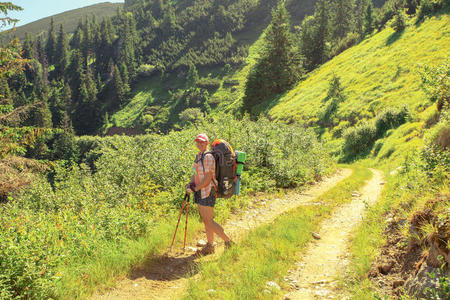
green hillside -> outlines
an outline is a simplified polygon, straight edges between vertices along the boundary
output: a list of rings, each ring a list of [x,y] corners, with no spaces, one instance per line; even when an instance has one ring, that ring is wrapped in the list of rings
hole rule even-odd
[[[51,17],[53,17],[56,24],[63,24],[67,33],[74,33],[80,19],[89,16],[96,16],[99,21],[106,17],[112,16],[116,13],[118,8],[123,6],[123,3],[115,3],[106,2],[67,11],[56,15],[40,19],[22,26],[17,27],[13,33],[9,30],[1,33],[0,38],[8,37],[12,33],[20,39],[24,38],[26,33],[28,32],[34,35],[38,35],[42,32],[47,32],[50,24]]]
[[[360,118],[372,118],[385,107],[397,107],[406,104],[411,110],[416,111],[427,102],[422,89],[419,71],[421,64],[437,65],[442,63],[448,58],[450,47],[450,17],[447,13],[430,18],[416,25],[410,19],[409,26],[401,33],[395,33],[392,28],[387,28],[344,52],[314,71],[306,80],[274,102],[268,113],[271,118],[286,120],[290,119],[299,120],[314,124],[325,106],[329,82],[334,74],[339,77],[346,97],[345,101],[339,105],[336,116],[340,120],[346,120],[355,123]]]

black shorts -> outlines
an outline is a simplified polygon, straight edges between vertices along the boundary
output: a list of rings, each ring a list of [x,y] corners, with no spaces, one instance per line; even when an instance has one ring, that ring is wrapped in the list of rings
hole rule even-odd
[[[194,203],[197,204],[204,206],[214,207],[216,199],[216,196],[214,188],[211,188],[211,191],[209,196],[203,199],[201,199],[201,191],[198,191],[194,193]]]

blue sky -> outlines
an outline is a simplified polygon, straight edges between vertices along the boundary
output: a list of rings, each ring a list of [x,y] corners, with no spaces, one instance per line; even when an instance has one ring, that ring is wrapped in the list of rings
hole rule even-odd
[[[20,20],[15,26],[21,26],[39,19],[63,12],[69,10],[86,6],[98,3],[107,2],[114,2],[112,3],[124,2],[124,0],[9,0],[3,2],[10,2],[23,8],[23,11],[15,12],[10,12],[8,16]],[[6,27],[1,29],[0,30],[8,29]]]

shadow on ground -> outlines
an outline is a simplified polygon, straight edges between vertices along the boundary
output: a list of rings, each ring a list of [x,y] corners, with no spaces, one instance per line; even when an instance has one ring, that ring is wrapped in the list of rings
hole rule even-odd
[[[191,277],[198,273],[198,264],[194,260],[197,258],[193,255],[188,256],[160,256],[147,259],[143,264],[134,268],[128,277],[132,280],[135,280],[139,278],[144,277],[149,280],[160,281],[170,281],[179,279],[185,277]]]

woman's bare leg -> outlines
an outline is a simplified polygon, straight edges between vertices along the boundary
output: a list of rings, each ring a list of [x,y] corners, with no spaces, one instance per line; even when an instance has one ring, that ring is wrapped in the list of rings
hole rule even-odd
[[[230,240],[230,239],[225,233],[223,228],[218,224],[214,221],[214,211],[213,207],[199,205],[198,203],[198,208],[203,221],[205,225],[205,227],[208,243],[213,244],[214,240],[214,233],[215,233],[226,242]]]

